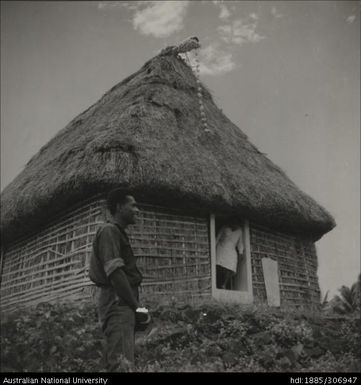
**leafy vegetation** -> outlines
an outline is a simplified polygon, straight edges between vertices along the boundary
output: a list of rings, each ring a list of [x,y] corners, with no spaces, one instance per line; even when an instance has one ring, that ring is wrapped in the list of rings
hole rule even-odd
[[[136,371],[145,372],[185,371],[190,372],[217,371],[255,372],[288,371],[322,371],[341,372],[360,371],[360,315],[346,316],[334,315],[330,317],[318,312],[295,311],[255,306],[230,306],[213,303],[206,303],[195,306],[184,305],[160,306],[151,308],[154,321],[149,330],[136,335]],[[102,337],[96,318],[96,314],[92,304],[88,303],[74,304],[53,304],[43,303],[32,309],[24,309],[8,316],[2,323],[1,336],[1,371],[28,372],[99,372],[104,371],[102,365]]]
[[[361,300],[361,274],[360,274],[356,283],[354,283],[351,287],[343,286],[339,289],[340,295],[336,295],[330,302],[325,304],[328,309],[333,309],[331,310],[340,314],[348,314],[358,312],[360,312]]]

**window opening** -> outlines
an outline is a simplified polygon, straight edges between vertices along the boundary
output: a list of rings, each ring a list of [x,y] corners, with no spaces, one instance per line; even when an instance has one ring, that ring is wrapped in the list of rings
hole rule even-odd
[[[244,220],[237,217],[218,217],[215,222],[216,238],[216,288],[218,289],[232,291],[247,291],[247,272],[245,246],[245,227]]]

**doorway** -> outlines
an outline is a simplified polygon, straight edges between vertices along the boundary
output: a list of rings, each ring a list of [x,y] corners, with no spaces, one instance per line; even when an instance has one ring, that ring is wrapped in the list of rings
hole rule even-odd
[[[211,252],[212,274],[212,293],[213,297],[225,302],[251,303],[253,300],[252,290],[251,259],[249,229],[248,221],[244,218],[226,217],[218,216],[211,214]]]

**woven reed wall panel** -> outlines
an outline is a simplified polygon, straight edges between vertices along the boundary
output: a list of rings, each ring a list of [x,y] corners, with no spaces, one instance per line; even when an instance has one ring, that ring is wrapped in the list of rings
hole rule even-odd
[[[278,262],[278,268],[280,283],[281,305],[303,306],[316,305],[320,304],[320,292],[317,274],[317,260],[316,249],[314,243],[306,239],[301,239],[297,237],[276,232],[257,225],[251,224],[251,250],[253,289],[256,302],[267,302],[261,259],[264,257],[272,258]]]
[[[211,280],[210,249],[208,219],[182,215],[162,209],[149,206],[141,205],[141,212],[136,225],[130,226],[128,232],[134,253],[138,258],[138,265],[143,275],[143,281],[140,292],[142,299],[147,300],[171,301],[172,297],[177,299],[191,302],[204,297],[211,296]]]
[[[98,225],[104,221],[106,213],[104,200],[99,199],[69,212],[59,218],[35,235],[15,243],[5,251],[1,285],[1,308],[5,311],[20,305],[32,305],[40,302],[67,299],[77,299],[90,296],[92,282],[87,278],[88,262],[91,255],[91,247]],[[144,276],[141,294],[144,299],[170,300],[174,297],[178,300],[193,301],[211,294],[210,252],[208,222],[207,218],[199,218],[181,215],[164,209],[141,205],[141,211],[136,225],[130,226],[127,230],[134,252],[138,258],[138,265]]]
[[[24,306],[46,301],[60,300],[71,296],[77,298],[82,295],[86,286],[90,284],[87,274],[86,266],[91,254],[91,245],[97,226],[101,223],[104,216],[104,205],[102,201],[96,201],[72,210],[54,221],[34,235],[13,244],[4,252],[4,260],[1,284],[1,309],[5,311],[18,306]]]

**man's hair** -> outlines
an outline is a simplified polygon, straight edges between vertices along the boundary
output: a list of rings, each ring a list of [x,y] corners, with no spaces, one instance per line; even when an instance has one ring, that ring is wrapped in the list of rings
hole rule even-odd
[[[107,207],[111,214],[115,214],[117,204],[124,205],[127,201],[127,197],[130,195],[129,192],[125,191],[121,189],[114,189],[109,192],[109,193],[107,197]]]

